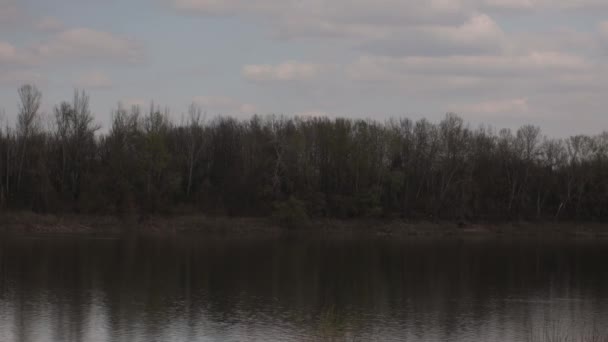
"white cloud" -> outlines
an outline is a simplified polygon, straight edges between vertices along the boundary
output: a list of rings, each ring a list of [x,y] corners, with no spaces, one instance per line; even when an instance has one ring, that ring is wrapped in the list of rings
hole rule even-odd
[[[174,8],[188,14],[196,13],[208,16],[243,16],[256,19],[260,22],[271,26],[277,35],[284,38],[307,37],[348,37],[361,41],[385,38],[399,29],[426,26],[450,26],[455,28],[473,16],[474,21],[467,24],[478,25],[472,29],[483,28],[489,22],[478,13],[499,10],[516,10],[520,11],[590,9],[588,10],[608,9],[608,1],[604,0],[429,0],[425,1],[381,0],[308,0],[302,1],[286,0],[167,0],[171,2]]]
[[[209,16],[239,16],[254,20],[272,29],[275,36],[287,39],[302,38],[337,38],[354,43],[373,52],[393,54],[401,53],[412,54],[428,51],[437,54],[444,50],[457,54],[474,51],[485,51],[505,43],[502,38],[503,33],[499,26],[488,14],[501,13],[501,10],[538,12],[556,11],[585,10],[589,13],[594,13],[599,9],[608,10],[608,1],[604,0],[437,0],[417,1],[405,0],[255,0],[164,0],[171,3],[176,10],[189,14],[197,14]],[[551,24],[545,21],[539,25]]]
[[[533,0],[484,0],[482,3],[487,6],[495,8],[514,10],[531,9],[539,5],[543,1]]]
[[[598,39],[598,35],[594,32],[580,31],[567,27],[557,27],[539,31],[525,31],[509,34],[505,43],[505,50],[514,53],[524,53],[532,51],[547,51],[562,52],[568,54],[576,53],[580,55],[592,55],[600,46],[601,41]]]
[[[252,1],[248,0],[171,0],[175,8],[186,13],[198,13],[204,15],[240,15],[255,16],[266,23],[270,23],[283,37],[300,36],[334,36],[357,35],[367,32],[372,32],[377,28],[392,26],[410,26],[418,24],[444,23],[455,23],[466,17],[465,8],[469,7],[466,0],[439,0],[417,1],[387,0],[309,0],[305,1],[265,0]]]
[[[374,54],[395,56],[404,55],[476,55],[501,52],[506,45],[507,37],[499,25],[489,15],[476,13],[459,25],[437,25],[417,26],[404,28],[398,27],[393,28],[382,37],[366,39],[359,45],[360,49]]]
[[[599,37],[600,42],[604,48],[605,47],[608,46],[608,20],[604,20],[606,21],[601,21],[597,26],[597,33]]]
[[[30,66],[38,64],[42,60],[31,50],[33,49],[19,47],[7,42],[0,41],[0,66],[6,65],[4,66],[26,65]]]
[[[269,98],[281,94],[273,103],[284,108],[325,108],[345,113],[378,109],[378,115],[406,111],[429,115],[449,108],[481,119],[488,118],[492,121],[512,122],[557,115],[568,115],[558,106],[550,107],[552,103],[583,103],[569,98],[606,93],[608,87],[608,64],[603,59],[608,53],[608,21],[602,23],[594,30],[583,20],[593,20],[608,7],[607,0],[441,0],[431,1],[387,0],[223,0],[168,0],[184,13],[208,16],[233,16],[270,30],[271,38],[279,38],[292,41],[271,42],[275,44],[296,44],[302,40],[313,49],[314,65],[311,60],[274,64],[246,65],[241,72],[246,80],[276,85],[259,91],[268,91]],[[598,105],[590,103],[580,106],[596,113]],[[284,87],[285,81],[299,80],[298,87]],[[326,113],[316,110],[299,113],[312,116]],[[317,58],[327,48],[327,60]],[[296,63],[307,67],[295,67]]]
[[[17,50],[13,45],[5,42],[0,42],[0,63],[13,63],[18,61],[19,60]]]
[[[230,115],[239,114],[253,114],[256,110],[256,106],[252,104],[240,102],[233,98],[225,96],[198,96],[193,99],[193,102],[201,106],[207,113],[214,114]]]
[[[104,60],[110,60],[125,63],[136,63],[141,61],[143,57],[143,50],[140,44],[133,40],[110,33],[84,28],[77,28],[60,32],[48,41],[34,47],[35,54],[43,59],[54,59],[63,61],[77,59]]]
[[[292,61],[288,61],[277,65],[261,64],[263,65],[247,65],[243,67],[242,74],[245,79],[252,81],[258,81],[262,82],[267,81],[301,81],[313,79],[322,71],[323,66],[315,64]]]
[[[530,109],[527,98],[515,98],[517,99],[497,100],[486,101],[469,104],[452,106],[449,110],[464,114],[515,114],[528,113]]]
[[[11,65],[46,65],[78,61],[85,64],[92,63],[106,62],[131,64],[141,62],[144,55],[142,46],[138,42],[106,32],[97,31],[90,29],[83,28],[79,29],[72,29],[60,32],[54,35],[47,41],[26,46],[16,46],[8,42],[0,42],[0,64]]]
[[[443,39],[454,42],[461,42],[465,44],[476,44],[480,43],[487,44],[498,44],[504,37],[504,33],[497,23],[492,18],[485,14],[475,14],[462,25],[457,27],[443,26],[429,28],[428,31],[437,39]]]
[[[294,15],[315,16],[321,18],[341,18],[352,21],[382,22],[389,18],[395,19],[407,17],[415,17],[445,15],[460,13],[465,4],[464,0],[431,0],[422,2],[414,1],[388,0],[310,0],[306,1],[280,0],[259,0],[255,1],[245,0],[172,0],[174,7],[179,10],[188,11],[196,11],[203,14],[212,15],[220,15],[246,13],[285,15]]]
[[[604,0],[480,0],[475,2],[477,6],[486,6],[492,8],[511,10],[560,10],[583,10],[606,9],[608,8],[608,3]]]
[[[600,33],[601,34],[605,36],[608,36],[608,21],[601,21],[598,25],[598,30]]]
[[[93,88],[100,89],[106,89],[112,87],[112,82],[107,75],[99,71],[92,71],[79,76],[75,83],[77,87],[82,88],[89,89]]]
[[[399,58],[376,56],[364,56],[354,63],[348,66],[346,70],[351,79],[358,80],[376,81],[400,79],[412,74],[437,75],[475,76],[484,77],[508,77],[527,76],[544,72],[567,71],[586,71],[592,67],[583,57],[551,51],[538,51],[520,55],[493,55],[436,57],[420,56]]]
[[[254,113],[257,111],[257,107],[255,105],[245,103],[247,104],[241,104],[238,109],[240,113]]]

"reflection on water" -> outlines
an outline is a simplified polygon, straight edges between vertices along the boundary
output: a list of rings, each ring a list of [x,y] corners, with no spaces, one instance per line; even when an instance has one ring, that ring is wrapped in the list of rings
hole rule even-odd
[[[548,326],[563,329],[571,336],[595,330],[608,320],[608,242],[578,241],[498,241],[347,239],[288,238],[268,240],[243,240],[196,237],[169,239],[132,238],[126,239],[48,238],[4,238],[0,241],[0,341],[215,341],[269,340],[302,341],[324,340],[495,341],[525,341]]]

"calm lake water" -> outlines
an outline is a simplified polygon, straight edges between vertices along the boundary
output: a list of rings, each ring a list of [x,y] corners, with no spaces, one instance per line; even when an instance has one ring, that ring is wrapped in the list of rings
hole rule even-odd
[[[397,241],[377,238],[326,238],[228,239],[197,237],[100,239],[76,237],[3,238],[0,242],[0,341],[306,341],[327,340],[370,341],[527,341],[550,333],[584,337],[608,327],[608,241],[569,240],[547,241],[536,240],[414,239]]]

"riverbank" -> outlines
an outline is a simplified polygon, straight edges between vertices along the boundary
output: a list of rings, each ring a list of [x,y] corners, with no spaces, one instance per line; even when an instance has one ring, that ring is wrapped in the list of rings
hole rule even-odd
[[[431,236],[555,236],[597,238],[608,238],[608,224],[567,222],[554,223],[544,222],[476,223],[467,223],[415,221],[370,219],[348,220],[326,219],[313,220],[294,227],[281,226],[272,218],[249,218],[209,217],[201,215],[160,216],[141,217],[133,216],[126,217],[81,215],[44,215],[27,212],[0,213],[0,230],[5,232],[30,234],[121,234],[126,232],[142,234],[170,235],[191,233],[224,234],[247,236],[269,236],[280,235],[290,231],[334,235],[365,235],[402,237]]]

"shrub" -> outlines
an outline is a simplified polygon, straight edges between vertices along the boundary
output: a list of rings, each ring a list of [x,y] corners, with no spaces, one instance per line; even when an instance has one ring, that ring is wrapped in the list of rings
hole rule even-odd
[[[304,202],[301,201],[291,196],[288,200],[274,203],[273,218],[279,225],[289,228],[295,228],[304,226],[309,223],[309,219]]]

